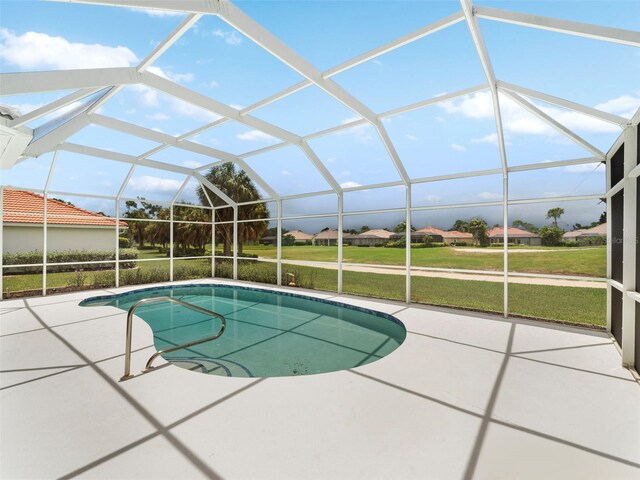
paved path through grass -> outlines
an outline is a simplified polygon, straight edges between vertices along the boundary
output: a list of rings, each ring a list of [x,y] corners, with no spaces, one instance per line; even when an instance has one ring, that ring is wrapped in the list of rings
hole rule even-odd
[[[593,279],[584,279],[586,280],[543,277],[532,277],[525,274],[509,274],[509,283],[537,285],[561,286],[606,289],[606,282]],[[476,273],[450,272],[439,270],[429,270],[413,267],[411,271],[411,276],[446,278],[462,280],[470,280],[502,283],[504,278],[502,273]],[[395,275],[405,275],[405,267],[395,267],[391,266],[383,267],[376,266],[343,264],[343,270],[347,271]],[[286,260],[286,264],[337,270],[337,263],[333,262],[305,261],[301,260]],[[274,259],[259,257],[260,261],[276,263]]]

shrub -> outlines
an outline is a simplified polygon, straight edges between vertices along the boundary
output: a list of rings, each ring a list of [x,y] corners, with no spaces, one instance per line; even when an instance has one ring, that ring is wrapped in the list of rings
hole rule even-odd
[[[566,247],[576,247],[580,246],[580,243],[577,241],[565,241],[560,243],[560,245]]]
[[[385,246],[387,248],[406,248],[406,240],[403,238],[386,243]]]
[[[115,270],[105,271],[95,272],[92,276],[91,281],[91,285],[96,288],[103,287],[111,287],[115,285]]]
[[[366,245],[361,244],[357,245],[357,247],[370,247],[370,245]]]
[[[68,251],[58,251],[48,252],[47,257],[47,263],[63,263],[82,262],[115,261],[115,252],[111,251],[104,251],[70,250]],[[42,263],[42,252],[38,251],[22,252],[12,254],[3,254],[3,264],[7,266],[12,265],[24,265]],[[92,271],[113,269],[113,263],[95,263],[97,264],[74,265],[75,264],[47,266],[48,273],[68,272],[72,272],[80,269],[84,271]],[[119,249],[120,260],[132,260],[121,263],[120,268],[125,269],[132,268],[136,266],[135,260],[139,257],[137,249]],[[41,273],[42,267],[19,267],[19,273]]]
[[[205,264],[201,262],[196,263],[180,264],[174,266],[174,280],[183,280],[199,278],[207,278],[211,276],[211,264]]]
[[[468,243],[463,241],[456,241],[455,243],[454,241],[454,246],[468,246]]]
[[[130,248],[131,244],[130,240],[126,237],[120,237],[118,238],[119,248],[123,249]]]
[[[156,267],[147,269],[138,268],[126,270],[122,270],[120,273],[120,285],[133,285],[153,283],[163,282],[169,280],[169,272],[168,268]]]

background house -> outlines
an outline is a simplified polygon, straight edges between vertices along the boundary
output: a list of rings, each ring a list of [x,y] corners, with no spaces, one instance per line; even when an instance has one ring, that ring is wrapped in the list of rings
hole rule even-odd
[[[542,238],[536,234],[525,230],[514,227],[507,227],[508,243],[525,245],[536,246],[542,246]],[[491,244],[502,244],[504,239],[504,227],[494,227],[486,232]]]
[[[344,242],[354,246],[362,246],[366,245],[368,246],[383,245],[390,241],[393,234],[393,232],[381,229],[372,229],[374,230],[369,230],[356,235],[350,235]]]
[[[100,250],[115,250],[115,234],[116,220],[54,199],[47,199],[47,229],[48,251],[83,250],[95,251]],[[3,200],[2,216],[3,222],[3,253],[13,253],[43,250],[44,197],[34,193],[19,190],[5,189],[2,194]],[[120,222],[120,228],[127,228],[126,222]]]
[[[607,224],[603,223],[594,227],[586,229],[578,229],[570,232],[566,232],[563,236],[563,241],[576,241],[581,244],[592,245],[601,245],[606,243],[607,233]]]
[[[284,234],[284,236],[291,236],[294,238],[296,245],[305,244],[311,245],[314,237],[314,234],[309,234],[299,230],[293,230]],[[274,235],[268,235],[270,236],[265,236],[260,239],[260,243],[264,245],[277,245],[277,237]]]
[[[315,235],[312,241],[312,245],[325,246],[337,246],[338,234],[338,230],[334,229],[327,229]]]
[[[473,235],[469,233],[452,230],[452,231],[443,230],[436,227],[428,226],[422,229],[416,231],[419,232],[423,232],[431,236],[433,242],[443,242],[449,244],[455,244],[460,243],[471,244],[473,241]]]

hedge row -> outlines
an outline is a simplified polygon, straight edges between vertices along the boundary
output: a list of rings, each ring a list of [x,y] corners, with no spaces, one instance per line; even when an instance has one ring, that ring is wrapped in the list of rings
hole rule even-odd
[[[115,261],[115,251],[83,251],[70,250],[68,251],[58,251],[48,252],[47,257],[47,263],[53,263],[93,262],[96,261]],[[41,251],[33,251],[31,252],[23,252],[12,254],[3,254],[3,265],[7,266],[14,265],[18,266],[12,269],[12,273],[42,273],[42,267],[18,267],[24,265],[42,263],[43,255]],[[113,264],[107,263],[102,264],[70,265],[56,265],[47,267],[47,273],[67,272],[80,270],[91,271],[113,269]],[[119,249],[120,260],[133,260],[119,264],[121,268],[126,269],[135,267],[138,256],[138,250],[134,249]]]

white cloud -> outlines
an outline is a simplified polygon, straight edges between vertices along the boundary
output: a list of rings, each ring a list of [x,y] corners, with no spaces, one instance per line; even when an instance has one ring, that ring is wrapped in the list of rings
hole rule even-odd
[[[467,118],[478,119],[484,119],[493,117],[493,106],[491,92],[482,91],[456,99],[448,100],[440,103],[437,105],[449,114],[461,114]]]
[[[136,109],[135,108],[131,108],[126,110],[123,112],[127,115],[132,115],[136,113]]]
[[[353,188],[361,186],[362,185],[358,183],[353,181],[347,181],[340,184],[341,189],[342,188]]]
[[[185,167],[195,169],[200,167],[204,164],[202,163],[197,161],[191,160],[187,160],[183,162],[183,164]]]
[[[228,44],[235,46],[239,46],[242,42],[242,37],[235,31],[224,31],[220,29],[216,29],[211,32],[212,35],[220,38],[225,40],[224,41]]]
[[[215,88],[219,86],[218,82],[214,81],[216,80],[211,80],[211,81],[206,83],[205,85],[210,88]]]
[[[589,163],[591,164],[586,164],[572,165],[564,167],[563,170],[568,173],[590,173],[594,171],[598,168],[603,168],[602,164],[597,164]]]
[[[444,123],[446,121],[444,117],[440,116],[435,116],[437,117],[434,117],[436,121],[438,121],[440,123]]]
[[[640,92],[639,96],[625,95],[615,98],[599,104],[595,108],[606,112],[616,114],[630,119],[640,107]]]
[[[526,111],[508,97],[500,96],[502,118],[505,131],[514,134],[540,135],[550,137],[557,137],[561,134],[544,122]],[[458,114],[473,120],[482,120],[493,119],[493,105],[491,93],[487,91],[483,91],[440,103],[439,107],[450,114]],[[619,128],[613,125],[579,113],[550,106],[532,103],[546,114],[571,130],[589,133],[604,133],[619,132]],[[613,109],[622,110],[631,109],[636,105],[640,105],[640,98],[624,96],[603,103],[598,106],[602,109]]]
[[[281,175],[286,176],[291,176],[292,174],[292,173],[286,170],[282,170],[281,173]]]
[[[170,110],[175,113],[180,115],[198,120],[209,122],[217,120],[222,117],[214,113],[174,97],[169,97],[168,99]]]
[[[164,17],[176,17],[186,15],[182,12],[179,12],[167,10],[147,9],[131,7],[130,6],[129,10],[139,13],[143,13],[155,18]]]
[[[413,141],[418,141],[418,137],[417,137],[414,135],[410,134],[406,134],[405,137],[410,140]]]
[[[457,144],[454,143],[449,146],[454,150],[462,152],[466,152],[468,150],[464,146]]]
[[[338,176],[347,177],[351,175],[351,171],[349,170],[343,170]]]
[[[169,80],[173,81],[177,83],[182,83],[191,82],[194,78],[194,73],[175,73],[169,70],[164,70],[156,66],[152,66],[147,68],[149,72],[157,75]]]
[[[350,136],[360,143],[364,144],[368,144],[374,139],[373,128],[370,124],[366,123],[365,124],[354,126],[354,127],[339,131],[336,134],[340,136],[346,135]],[[344,125],[352,123],[356,121],[362,120],[362,117],[354,116],[342,120],[340,124]]]
[[[428,195],[427,194],[424,198],[423,196],[423,200],[429,202],[435,202],[440,200],[442,198],[438,195],[432,194]]]
[[[26,70],[38,68],[57,69],[68,69],[114,67],[125,67],[130,66],[138,62],[138,58],[129,48],[121,46],[113,47],[97,44],[89,44],[72,42],[60,36],[49,36],[48,34],[29,31],[21,35],[17,35],[4,28],[0,28],[0,59]]]
[[[502,195],[497,193],[487,192],[482,192],[478,194],[477,193],[477,198],[481,200],[498,200],[502,198]]]
[[[245,141],[270,141],[275,138],[261,131],[257,130],[252,130],[247,132],[235,135],[237,139]]]
[[[493,145],[498,145],[498,138],[497,133],[492,133],[479,138],[477,138],[471,139],[472,144],[473,143],[485,143]]]
[[[375,65],[382,66],[383,64],[380,60],[376,59],[371,60],[373,61],[371,62],[375,64]]]
[[[170,119],[170,117],[164,113],[160,112],[150,115],[146,115],[146,118],[153,120],[160,121],[164,121]]]
[[[129,183],[129,187],[136,192],[173,192],[178,190],[181,186],[183,182],[178,180],[161,178],[152,176],[146,176],[132,178]]]

